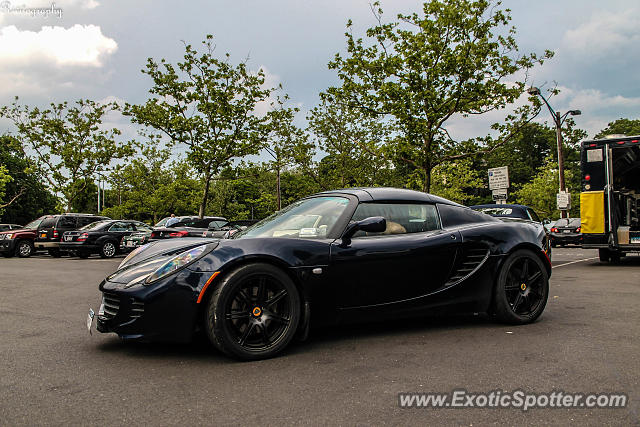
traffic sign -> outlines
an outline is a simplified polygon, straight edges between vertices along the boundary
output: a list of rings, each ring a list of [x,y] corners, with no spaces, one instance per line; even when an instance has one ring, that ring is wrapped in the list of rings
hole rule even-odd
[[[496,190],[492,190],[492,197],[494,201],[503,203],[506,201],[507,197],[507,190],[505,189],[500,189]]]
[[[570,193],[566,192],[558,192],[557,195],[557,206],[558,210],[569,210],[571,207],[571,200]]]
[[[488,169],[489,183],[489,190],[506,189],[510,186],[509,185],[508,166],[504,166],[500,167]]]

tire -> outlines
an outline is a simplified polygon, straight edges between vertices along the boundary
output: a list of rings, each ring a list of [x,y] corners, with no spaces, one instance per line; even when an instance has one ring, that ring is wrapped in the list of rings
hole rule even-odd
[[[620,252],[615,251],[611,251],[610,254],[610,262],[613,264],[619,264],[621,260],[622,257]]]
[[[556,243],[552,241],[551,243],[551,247],[554,248],[558,245]]]
[[[600,248],[598,254],[599,252],[599,258],[600,262],[608,262],[610,259],[611,255],[609,250],[608,249]]]
[[[115,256],[117,252],[117,248],[116,244],[112,241],[107,241],[102,244],[100,251],[100,256],[103,258],[111,258]]]
[[[8,258],[10,258],[14,256],[15,255],[11,252],[4,252],[2,253],[3,257]]]
[[[494,291],[494,312],[499,321],[510,324],[524,324],[534,322],[543,312],[548,298],[549,288],[548,282],[549,278],[546,268],[540,259],[530,250],[525,249],[514,251],[504,262],[499,274]]]
[[[82,250],[78,250],[77,252],[76,250],[76,254],[79,258],[86,259],[89,257],[90,253],[86,251]]]
[[[30,257],[33,253],[34,252],[34,248],[33,243],[28,240],[19,240],[16,246],[16,255],[21,258],[26,258]]]
[[[295,336],[300,319],[301,311],[300,299],[296,286],[288,276],[280,269],[268,264],[257,263],[242,266],[226,275],[221,281],[209,299],[205,317],[205,330],[209,339],[217,349],[230,356],[243,360],[255,360],[273,357],[284,349]]]
[[[59,258],[61,257],[61,253],[59,249],[48,249],[48,254],[53,257],[55,258]]]

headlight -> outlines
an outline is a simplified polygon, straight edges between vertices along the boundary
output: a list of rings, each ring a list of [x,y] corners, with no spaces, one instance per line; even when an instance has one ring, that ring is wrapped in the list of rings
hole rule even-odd
[[[9,239],[13,239],[14,238],[14,234],[13,233],[9,233],[4,235],[4,239],[9,240]]]
[[[119,269],[123,267],[125,265],[134,257],[146,249],[151,244],[147,244],[137,248],[127,255],[124,259],[120,264],[118,268]]]
[[[208,245],[202,245],[180,254],[171,259],[148,276],[145,283],[150,283],[173,273],[194,261],[204,253]]]

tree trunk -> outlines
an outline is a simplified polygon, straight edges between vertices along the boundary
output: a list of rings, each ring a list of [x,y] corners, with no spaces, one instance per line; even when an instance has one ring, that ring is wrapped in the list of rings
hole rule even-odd
[[[425,168],[424,171],[424,175],[423,186],[422,191],[426,193],[430,193],[431,179],[431,168]]]
[[[203,218],[207,204],[207,201],[208,197],[211,178],[211,166],[207,164],[207,168],[205,174],[205,186],[202,199],[199,210],[199,218]]]

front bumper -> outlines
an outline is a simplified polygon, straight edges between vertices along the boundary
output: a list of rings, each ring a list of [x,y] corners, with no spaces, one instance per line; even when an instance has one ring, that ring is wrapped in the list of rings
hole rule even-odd
[[[16,241],[15,239],[10,239],[8,240],[0,240],[0,253],[15,253],[15,249]]]
[[[186,342],[190,341],[196,326],[201,307],[197,303],[198,294],[212,273],[195,272],[185,269],[149,286],[135,285],[127,289],[124,284],[105,281],[99,287],[102,292],[102,305],[97,314],[96,329],[103,333],[116,333],[120,338],[128,340],[147,341]]]

